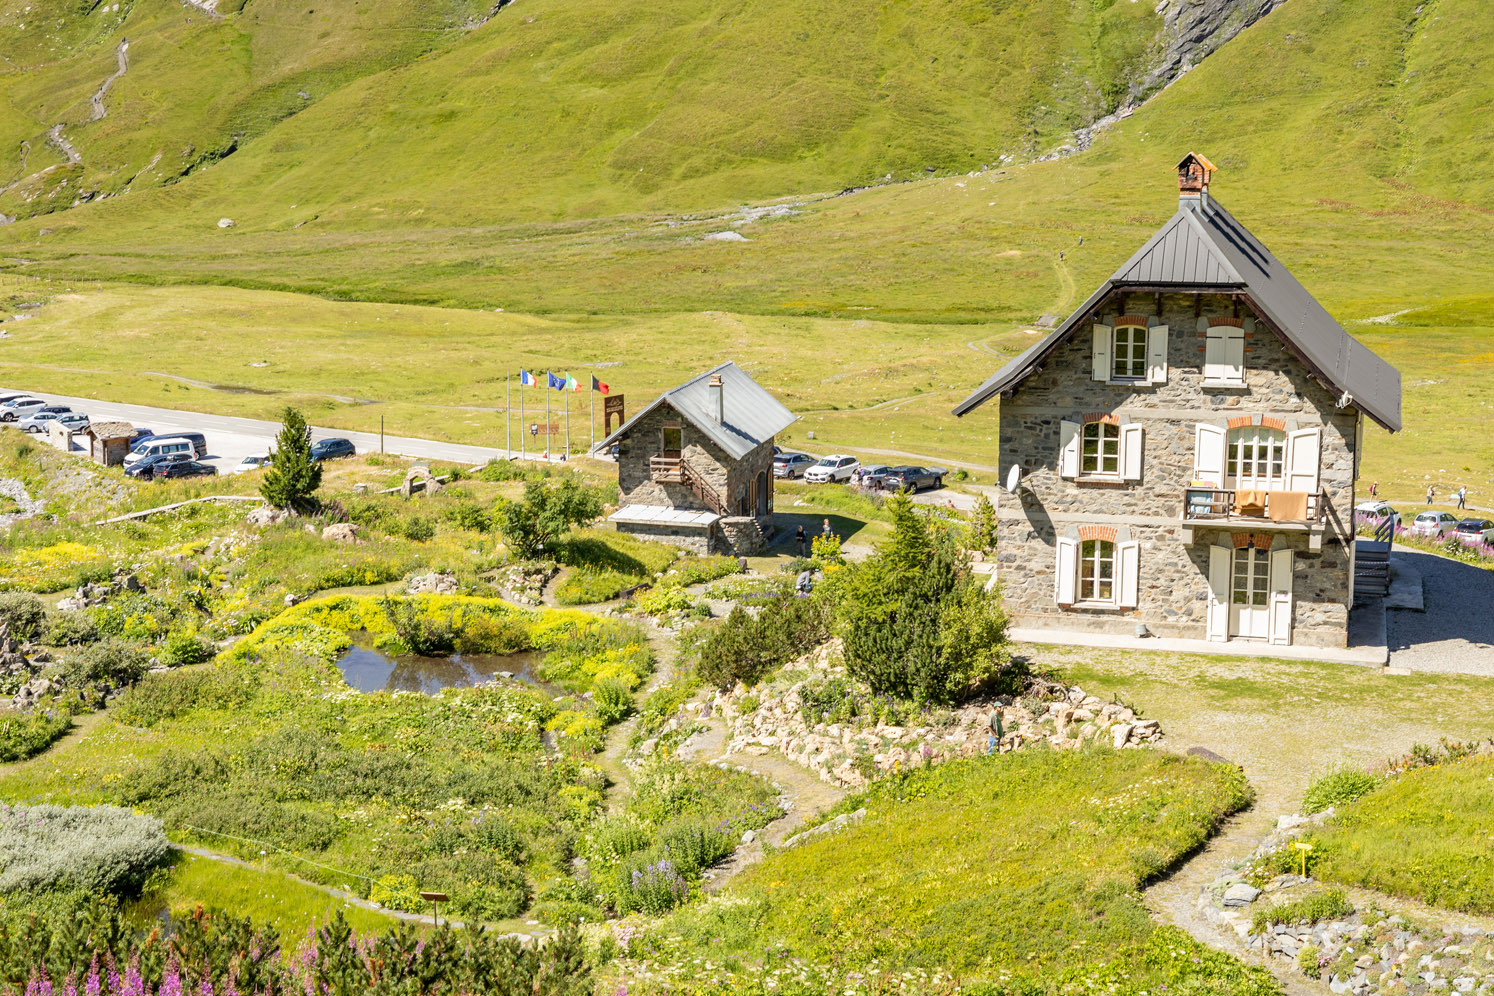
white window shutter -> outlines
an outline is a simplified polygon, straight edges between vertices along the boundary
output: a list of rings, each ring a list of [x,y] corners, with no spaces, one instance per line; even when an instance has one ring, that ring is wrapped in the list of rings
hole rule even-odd
[[[1060,606],[1073,605],[1076,600],[1076,593],[1078,569],[1078,540],[1066,537],[1058,537],[1056,545],[1055,588],[1055,599]]]
[[[1209,482],[1218,488],[1223,488],[1225,484],[1226,430],[1221,427],[1200,422],[1196,425],[1195,442],[1195,455],[1193,480]]]
[[[1120,427],[1120,455],[1123,480],[1132,481],[1140,480],[1142,476],[1142,458],[1144,446],[1144,429],[1140,423],[1128,423]]]
[[[1061,421],[1060,477],[1071,479],[1079,477],[1080,464],[1081,423],[1067,421]]]
[[[1155,325],[1148,329],[1147,338],[1148,381],[1151,385],[1166,383],[1168,371],[1168,325]]]
[[[1218,381],[1226,379],[1225,367],[1226,361],[1225,334],[1229,327],[1213,326],[1208,329],[1206,336],[1206,349],[1204,371],[1204,379],[1210,381]]]
[[[1117,604],[1121,608],[1136,608],[1139,600],[1139,549],[1140,545],[1138,541],[1129,541],[1117,544],[1117,573],[1119,582]]]
[[[1219,379],[1235,382],[1244,383],[1244,329],[1224,326],[1221,330],[1224,334],[1221,341],[1223,355]]]
[[[1097,323],[1093,327],[1093,361],[1092,376],[1094,380],[1107,382],[1111,379],[1112,367],[1113,330],[1111,326]]]
[[[1283,490],[1316,493],[1319,489],[1319,470],[1322,428],[1310,428],[1288,433],[1286,444],[1286,472]]]
[[[1289,549],[1270,550],[1269,559],[1269,643],[1283,645],[1290,645],[1293,611],[1293,551]]]
[[[1230,613],[1231,548],[1212,545],[1209,549],[1209,574],[1210,596],[1207,614],[1207,639],[1211,641],[1224,642],[1228,640],[1229,617]]]

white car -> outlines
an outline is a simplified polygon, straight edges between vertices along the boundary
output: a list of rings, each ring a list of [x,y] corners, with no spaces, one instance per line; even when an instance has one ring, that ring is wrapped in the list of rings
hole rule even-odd
[[[1452,513],[1445,512],[1426,511],[1418,514],[1407,531],[1410,535],[1441,539],[1456,529],[1459,520]]]
[[[0,406],[0,422],[14,422],[46,406],[46,402],[42,399],[31,397],[22,397],[6,402]]]
[[[1374,520],[1375,524],[1379,525],[1388,517],[1391,521],[1392,529],[1401,527],[1401,515],[1388,502],[1381,500],[1373,500],[1360,503],[1354,507],[1354,511],[1357,515]]]
[[[860,466],[857,458],[845,455],[831,455],[823,458],[804,473],[804,482],[809,483],[830,483],[849,480],[856,469]]]
[[[234,474],[245,473],[262,469],[270,463],[269,454],[263,455],[252,455],[244,457],[242,461],[231,468],[229,473]]]

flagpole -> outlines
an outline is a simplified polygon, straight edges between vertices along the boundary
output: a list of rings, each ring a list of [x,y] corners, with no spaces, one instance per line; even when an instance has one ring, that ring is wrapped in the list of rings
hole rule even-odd
[[[506,374],[505,381],[505,460],[511,459],[511,376]]]
[[[520,427],[521,453],[521,460],[526,458],[526,445],[524,437],[526,427],[524,424],[524,404],[523,399],[524,379],[521,372],[520,399],[520,409],[521,423]]]
[[[590,409],[589,414],[590,448],[589,446],[588,456],[594,456],[596,443],[595,440],[595,428],[594,421],[595,415],[594,406],[594,402],[596,390],[595,385],[595,378],[591,377],[592,385],[588,392]]]
[[[568,461],[570,453],[570,435],[569,402],[569,391],[566,391],[565,422],[565,456]],[[569,373],[567,379],[569,382]]]
[[[547,438],[544,452],[545,458],[548,462],[551,456],[550,445],[550,395],[553,388],[553,376],[547,369],[547,381],[545,393],[546,403],[546,419],[545,430]]]

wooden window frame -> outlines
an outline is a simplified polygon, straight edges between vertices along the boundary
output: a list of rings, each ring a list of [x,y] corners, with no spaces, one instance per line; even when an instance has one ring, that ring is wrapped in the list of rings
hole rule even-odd
[[[1149,383],[1149,329],[1146,325],[1128,324],[1119,324],[1114,327],[1112,335],[1110,381],[1114,383],[1133,384]],[[1126,338],[1126,354],[1123,358],[1122,335]],[[1124,362],[1126,370],[1121,370]]]

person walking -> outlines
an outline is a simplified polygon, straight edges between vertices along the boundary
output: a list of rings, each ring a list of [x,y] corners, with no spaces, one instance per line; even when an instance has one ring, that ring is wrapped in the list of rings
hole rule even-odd
[[[1378,482],[1374,481],[1370,486],[1369,493],[1370,497],[1373,498],[1377,497]]]
[[[1466,510],[1466,500],[1467,490],[1466,485],[1460,487],[1457,493],[1457,508],[1460,510]]]
[[[1426,494],[1426,505],[1432,505],[1435,491],[1435,486],[1428,486]]]
[[[807,544],[807,536],[802,523],[797,526],[795,537],[797,545],[799,558],[803,558],[806,554]]]
[[[1003,717],[1000,708],[994,708],[990,714],[988,721],[988,754],[994,754],[997,750],[1004,735],[1003,724]]]

